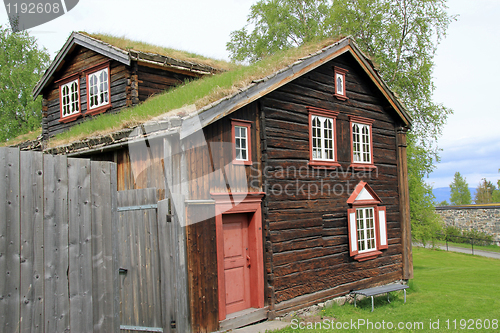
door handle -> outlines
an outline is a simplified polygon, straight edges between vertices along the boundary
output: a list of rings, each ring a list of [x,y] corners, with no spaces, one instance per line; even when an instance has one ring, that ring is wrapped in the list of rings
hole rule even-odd
[[[247,265],[249,268],[251,264],[250,261],[251,259],[249,255],[248,254],[246,258],[247,260]]]

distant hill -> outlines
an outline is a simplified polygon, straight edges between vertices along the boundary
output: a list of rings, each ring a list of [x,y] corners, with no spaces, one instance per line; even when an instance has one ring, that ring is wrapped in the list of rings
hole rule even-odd
[[[445,200],[449,203],[450,201],[450,188],[448,187],[442,187],[438,188],[433,188],[433,193],[436,198],[436,202],[439,203]],[[471,195],[472,200],[474,199],[475,191],[476,193],[476,188],[469,188]]]

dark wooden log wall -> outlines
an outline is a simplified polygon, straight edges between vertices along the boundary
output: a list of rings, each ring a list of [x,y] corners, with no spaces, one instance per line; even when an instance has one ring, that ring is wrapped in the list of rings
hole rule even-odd
[[[45,89],[43,96],[44,100],[42,127],[44,138],[50,137],[62,132],[75,125],[85,120],[85,118],[80,118],[74,122],[64,123],[59,122],[60,118],[60,106],[59,89],[57,84],[52,83],[49,87]],[[106,112],[116,112],[126,106],[132,105],[130,90],[131,82],[131,72],[129,67],[115,61],[111,61],[110,66],[111,86],[111,100],[112,108]],[[83,71],[95,65],[107,61],[106,57],[93,51],[78,46],[73,52],[72,56],[68,56],[65,63],[60,71],[54,81],[64,78]],[[80,93],[82,114],[85,115],[87,108],[87,98],[86,75],[80,76]]]
[[[265,267],[268,278],[268,303],[278,313],[334,296],[344,294],[350,290],[393,281],[402,278],[402,255],[396,150],[396,119],[366,75],[348,55],[344,55],[290,83],[261,99],[262,129],[262,156],[265,179],[266,195],[264,203],[265,244],[266,258]],[[367,181],[382,200],[387,209],[389,248],[377,259],[359,263],[349,257],[347,230],[347,199],[360,180]],[[336,145],[341,166],[337,171],[315,170],[307,167],[309,156],[309,135],[307,106],[311,106],[338,111]],[[349,171],[351,148],[349,114],[374,119],[373,130],[374,160],[377,170],[370,173]],[[333,65],[349,70],[346,79],[348,101],[343,102],[334,98]],[[289,301],[302,295],[312,295],[299,301]],[[288,194],[280,192],[287,184],[289,190]]]
[[[218,290],[217,267],[217,258],[215,216],[209,219],[189,225],[186,229],[187,244],[188,280],[189,299],[191,314],[191,326],[193,332],[212,332],[218,330],[219,326],[218,313]],[[200,216],[213,216],[215,212],[215,208],[213,204],[187,204],[187,221],[193,220]]]
[[[194,76],[190,74],[171,71],[166,71],[165,69],[158,66],[144,66],[141,65],[137,66],[138,88],[138,96],[140,101],[145,101],[148,97],[172,88],[189,80],[199,77],[198,75]]]

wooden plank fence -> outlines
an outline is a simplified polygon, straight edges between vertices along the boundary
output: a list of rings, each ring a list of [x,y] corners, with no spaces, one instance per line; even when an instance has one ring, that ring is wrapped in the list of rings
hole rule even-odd
[[[119,314],[117,244],[117,218],[116,164],[108,162],[95,162],[58,156],[45,155],[35,152],[21,152],[17,149],[0,148],[0,332],[119,332]]]
[[[122,191],[118,192],[118,219],[120,283],[120,326],[123,333],[136,331],[173,333],[178,332],[189,332],[189,317],[187,295],[187,285],[185,255],[185,232],[176,217],[171,215],[169,200],[157,201],[157,189],[153,188]]]

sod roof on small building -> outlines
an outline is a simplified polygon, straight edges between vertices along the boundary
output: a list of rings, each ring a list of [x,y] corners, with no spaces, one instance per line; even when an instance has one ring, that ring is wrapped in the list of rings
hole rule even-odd
[[[131,40],[124,37],[120,37],[104,34],[92,34],[84,32],[73,32],[70,36],[33,90],[33,99],[40,95],[44,88],[53,81],[54,76],[63,65],[67,55],[72,52],[77,45],[87,48],[129,66],[132,61],[151,64],[163,67],[167,69],[172,68],[193,73],[197,75],[210,75],[219,73],[233,69],[235,65],[226,61],[213,59],[192,53],[154,45],[144,42]]]

